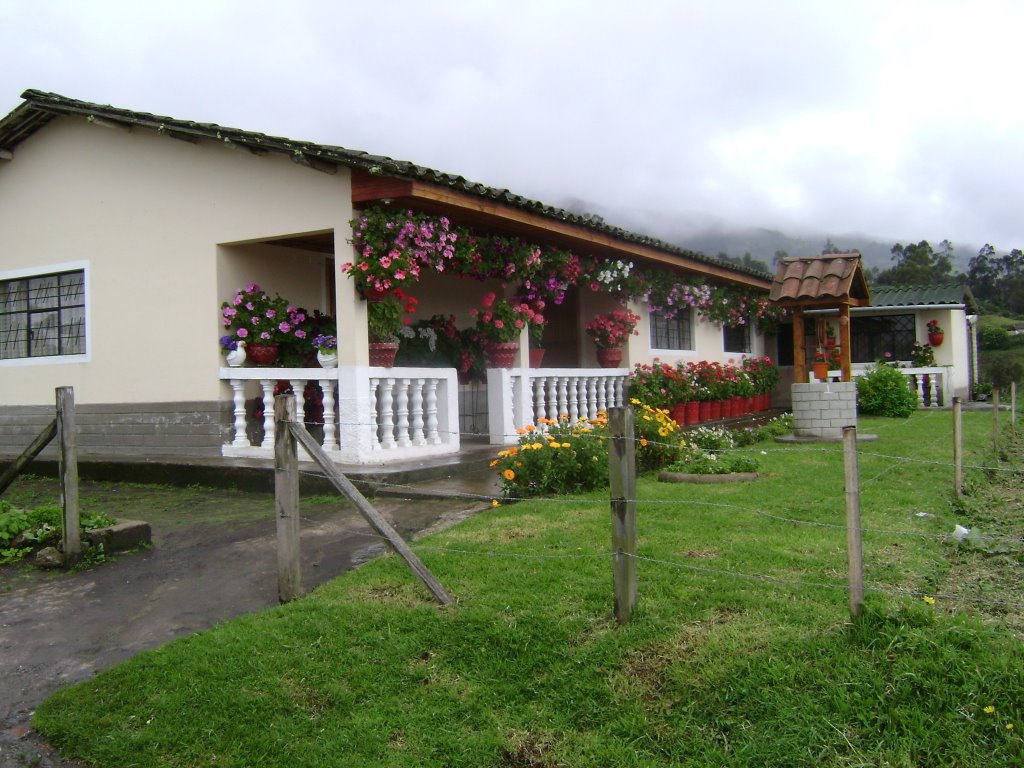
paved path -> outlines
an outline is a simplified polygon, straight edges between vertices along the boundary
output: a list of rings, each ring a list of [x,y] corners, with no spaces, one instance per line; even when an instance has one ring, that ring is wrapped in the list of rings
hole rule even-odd
[[[153,548],[82,572],[51,574],[24,568],[0,571],[0,724],[0,767],[31,766],[58,768],[78,765],[61,759],[28,729],[34,707],[59,688],[85,679],[144,650],[213,626],[227,619],[277,604],[275,521],[267,520],[253,523],[181,526],[153,532]],[[351,508],[347,510],[303,521],[301,542],[303,583],[307,590],[384,551],[386,546]],[[482,504],[469,501],[378,499],[374,504],[405,537],[451,524],[482,508]]]

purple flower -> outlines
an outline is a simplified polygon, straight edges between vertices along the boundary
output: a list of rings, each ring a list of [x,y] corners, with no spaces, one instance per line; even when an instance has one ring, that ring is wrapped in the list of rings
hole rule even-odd
[[[286,322],[282,322],[278,325],[278,329],[283,333],[289,333],[291,330],[291,326]]]
[[[303,329],[299,329],[295,331],[295,335],[297,338],[302,339],[306,338],[306,333]]]
[[[263,340],[269,340],[271,337],[269,332],[264,331],[260,334],[260,338]]]
[[[249,334],[249,330],[245,328],[241,328],[237,330],[236,335],[240,338],[245,339]]]
[[[276,310],[272,309],[268,309],[267,311],[266,309],[265,315],[268,319],[272,319],[276,318],[276,314],[277,314]]]

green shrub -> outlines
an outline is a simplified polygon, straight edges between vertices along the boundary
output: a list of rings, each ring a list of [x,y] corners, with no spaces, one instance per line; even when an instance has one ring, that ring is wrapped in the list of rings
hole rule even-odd
[[[634,398],[631,401],[635,415],[636,463],[637,474],[641,474],[663,468],[677,460],[679,456],[680,446],[678,425],[668,414],[667,410],[654,408]]]
[[[918,405],[918,398],[907,380],[894,365],[879,362],[874,368],[856,380],[858,409],[861,414],[891,417],[908,418]]]
[[[982,325],[978,331],[978,344],[981,349],[986,350],[1006,349],[1012,344],[1008,330],[1004,326],[990,325]]]
[[[756,460],[751,456],[725,452],[721,453],[710,450],[704,450],[694,444],[683,449],[680,458],[666,469],[670,471],[691,474],[727,474],[743,472],[755,472],[758,467]]]
[[[540,418],[538,426],[530,425],[520,431],[520,439],[516,445],[499,452],[497,459],[491,463],[502,479],[502,495],[506,498],[523,498],[547,495],[578,493],[608,485],[608,468],[607,427],[604,419],[570,425],[566,416],[557,422]]]

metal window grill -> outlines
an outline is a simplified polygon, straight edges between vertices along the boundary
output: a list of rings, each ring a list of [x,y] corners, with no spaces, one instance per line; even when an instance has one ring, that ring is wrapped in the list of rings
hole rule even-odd
[[[85,353],[85,317],[84,270],[79,270],[0,282],[0,359],[8,359],[81,354]]]

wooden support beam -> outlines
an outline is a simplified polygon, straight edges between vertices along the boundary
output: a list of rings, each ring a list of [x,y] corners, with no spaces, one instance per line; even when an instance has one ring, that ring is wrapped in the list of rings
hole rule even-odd
[[[846,382],[852,381],[851,348],[851,330],[850,305],[844,305],[840,307],[839,326],[839,342],[841,349],[841,381]]]
[[[631,407],[609,409],[608,418],[611,437],[609,444],[610,493],[612,525],[613,575],[614,614],[618,623],[624,624],[630,621],[637,602],[638,589],[637,570],[636,488],[636,473],[634,413]]]
[[[278,584],[279,602],[286,603],[302,594],[300,565],[300,523],[299,480],[296,442],[287,425],[296,420],[296,404],[294,394],[276,396],[274,403],[274,417],[277,424],[274,447],[275,471],[275,511],[277,535]]]
[[[384,537],[391,546],[405,561],[414,574],[442,605],[454,604],[454,599],[446,590],[395,530],[335,465],[323,451],[322,447],[310,436],[303,425],[292,421],[287,423],[287,429],[291,431],[297,441],[320,467],[335,487],[352,502],[377,533]],[[285,429],[285,424],[281,423],[278,429]]]
[[[0,476],[0,494],[2,494],[31,461],[42,451],[57,434],[57,421],[55,417],[37,436],[21,455],[17,457],[11,465]]]
[[[66,565],[74,564],[79,558],[82,552],[79,507],[78,471],[75,435],[75,412],[74,389],[70,387],[58,387],[56,391],[56,415],[62,509],[62,521],[63,525],[62,540],[64,556]]]
[[[798,307],[794,309],[793,320],[794,373],[793,383],[807,383],[807,367],[805,333],[805,316],[802,308]]]
[[[337,173],[338,167],[336,163],[323,160],[295,149],[290,156],[293,162],[310,168],[318,171],[332,175]]]

